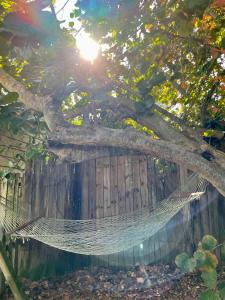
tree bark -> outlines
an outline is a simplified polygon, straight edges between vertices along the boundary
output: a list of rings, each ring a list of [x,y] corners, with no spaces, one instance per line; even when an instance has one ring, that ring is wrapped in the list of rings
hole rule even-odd
[[[93,129],[81,128],[76,128],[68,129],[62,128],[57,130],[57,132],[52,132],[49,136],[50,141],[56,141],[63,145],[88,145],[92,146],[97,145],[116,147],[139,151],[147,155],[153,155],[185,166],[194,172],[199,174],[214,185],[224,196],[225,194],[225,170],[215,161],[208,161],[200,156],[202,155],[185,149],[185,147],[171,143],[172,142],[155,139],[141,133],[130,130],[123,130],[104,128]]]
[[[31,92],[22,84],[16,80],[5,71],[4,70],[0,68],[0,83],[10,92],[16,92],[18,93],[20,102],[22,102],[28,109],[32,109],[36,111],[42,112],[43,110],[43,104],[45,100],[45,97],[41,97],[37,95],[35,95]]]

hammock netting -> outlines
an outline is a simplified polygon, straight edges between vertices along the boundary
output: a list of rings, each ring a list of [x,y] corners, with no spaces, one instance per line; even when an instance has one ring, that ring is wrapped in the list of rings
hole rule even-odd
[[[11,207],[4,204],[0,204],[0,225],[2,225],[6,233],[10,234],[13,238],[34,239],[56,248],[70,252],[88,255],[106,255],[120,252],[141,244],[144,241],[152,236],[167,224],[170,219],[178,213],[180,209],[193,200],[201,197],[206,189],[206,181],[196,175],[192,175],[188,179],[186,184],[182,189],[178,189],[171,194],[167,199],[160,201],[155,209],[147,208],[116,216],[85,220],[76,220],[56,219],[43,217],[32,220],[27,219],[24,212],[20,211],[15,212]]]

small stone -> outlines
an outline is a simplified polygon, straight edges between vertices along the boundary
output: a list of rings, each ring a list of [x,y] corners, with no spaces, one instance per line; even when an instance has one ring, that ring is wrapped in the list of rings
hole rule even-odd
[[[120,284],[118,287],[118,291],[123,291],[125,287],[124,284]]]
[[[46,280],[42,282],[42,285],[44,289],[48,289],[49,285],[48,286],[48,281]]]
[[[145,279],[142,277],[137,277],[136,281],[137,279],[137,283],[142,284],[144,283]]]
[[[35,281],[31,283],[30,288],[31,290],[37,288],[39,285],[39,283]]]

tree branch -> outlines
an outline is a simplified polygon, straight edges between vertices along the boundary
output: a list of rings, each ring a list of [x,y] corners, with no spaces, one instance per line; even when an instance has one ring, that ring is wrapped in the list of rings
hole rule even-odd
[[[167,117],[172,121],[179,125],[183,131],[184,132],[192,139],[193,139],[197,142],[202,142],[202,138],[199,133],[194,130],[188,126],[178,117],[168,111],[164,109],[160,106],[156,104],[154,106],[155,110],[162,114],[163,115]]]
[[[46,98],[47,97],[41,97],[30,92],[23,84],[16,80],[11,76],[4,70],[0,67],[0,83],[10,92],[14,92],[18,93],[19,97],[19,99],[27,108],[32,109],[36,111],[43,112],[43,103],[45,102]]]
[[[171,143],[167,141],[157,140],[141,133],[130,130],[118,130],[106,128],[91,129],[81,128],[68,128],[70,129],[61,128],[49,135],[49,141],[56,141],[62,144],[73,145],[87,145],[94,146],[98,145],[116,147],[139,151],[148,155],[153,155],[185,166],[189,169],[199,174],[214,185],[224,196],[225,194],[225,170],[215,162],[207,161],[198,154],[185,149],[185,147]]]
[[[81,146],[69,145],[61,144],[53,142],[49,142],[49,149],[52,153],[56,154],[58,158],[62,161],[66,161],[71,163],[78,163],[89,160],[94,159],[107,157],[112,156],[133,155],[143,154],[141,152],[130,150],[118,148],[109,147],[95,146]]]

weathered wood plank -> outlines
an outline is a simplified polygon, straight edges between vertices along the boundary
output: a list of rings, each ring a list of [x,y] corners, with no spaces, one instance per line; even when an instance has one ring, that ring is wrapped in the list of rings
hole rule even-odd
[[[103,165],[101,159],[96,159],[96,218],[100,218],[104,216],[104,187],[103,182],[104,178],[103,169]]]
[[[118,193],[118,173],[117,164],[118,164],[116,155],[112,157],[110,157],[110,193],[111,211],[111,215],[113,216],[118,215],[119,211],[119,207],[118,198],[119,200]],[[114,253],[116,254],[109,255],[108,259],[110,267],[111,266],[118,266],[118,263],[119,257],[118,253]]]
[[[81,215],[81,219],[88,219],[89,213],[89,188],[88,190],[89,184],[89,173],[88,175],[89,167],[89,163],[90,162],[86,161],[82,164],[81,168],[82,184],[82,198]]]
[[[139,156],[133,156],[132,159],[132,163],[133,183],[133,209],[134,211],[138,210],[142,208],[141,194],[140,179],[140,163]],[[135,247],[134,246],[133,251],[134,258],[133,263],[136,265],[138,265],[142,263],[141,259],[142,259],[141,255],[140,254],[140,245],[139,245]]]
[[[142,209],[147,210],[149,209],[149,205],[148,186],[148,162],[147,157],[143,156],[139,158],[139,172],[140,180],[139,184],[140,192],[139,200],[140,206]],[[139,253],[139,263],[142,264],[148,264],[149,260],[149,249],[148,247],[149,241],[147,240],[145,241],[139,245],[138,249]]]
[[[140,198],[141,203],[141,207],[147,209],[148,207],[148,187],[147,178],[148,180],[147,171],[147,161],[146,157],[142,156],[144,157],[140,157],[140,182],[141,200]]]
[[[103,165],[104,163],[103,172],[103,187],[104,187],[103,191],[104,195],[103,194],[104,200],[104,217],[107,217],[112,215],[111,207],[110,194],[110,187],[111,189],[110,182],[110,157],[107,157],[103,159]]]
[[[117,162],[117,157],[111,157],[110,160],[110,193],[111,211],[111,216],[118,215],[119,211],[118,202],[118,181]]]
[[[102,161],[102,159],[96,159],[96,218],[100,218],[104,217],[104,173],[103,168],[104,170],[104,165]],[[97,264],[101,265],[102,261],[100,258],[101,257],[96,257],[97,261]]]
[[[96,217],[96,191],[95,193],[96,185],[96,172],[95,167],[96,169],[96,164],[95,160],[90,160],[88,164],[88,177],[89,175],[88,184],[88,188],[89,194],[88,192],[89,202],[89,213],[88,215],[89,219],[97,218]]]
[[[136,157],[133,157],[132,169],[133,175],[133,210],[137,210],[142,208],[141,185],[140,178],[140,163],[139,156],[134,156]]]
[[[132,159],[130,156],[126,156],[125,159],[125,182],[126,194],[125,192],[126,199],[125,197],[126,205],[125,203],[127,213],[131,212],[134,210],[133,201],[133,180]],[[130,266],[133,265],[133,248],[130,249],[125,251],[125,264],[126,266]]]
[[[119,156],[118,159],[118,206],[119,214],[124,214],[126,211],[126,195],[125,176],[125,157],[123,156]],[[123,251],[118,254],[118,264],[122,266],[126,265],[125,264],[125,256],[124,251]]]

